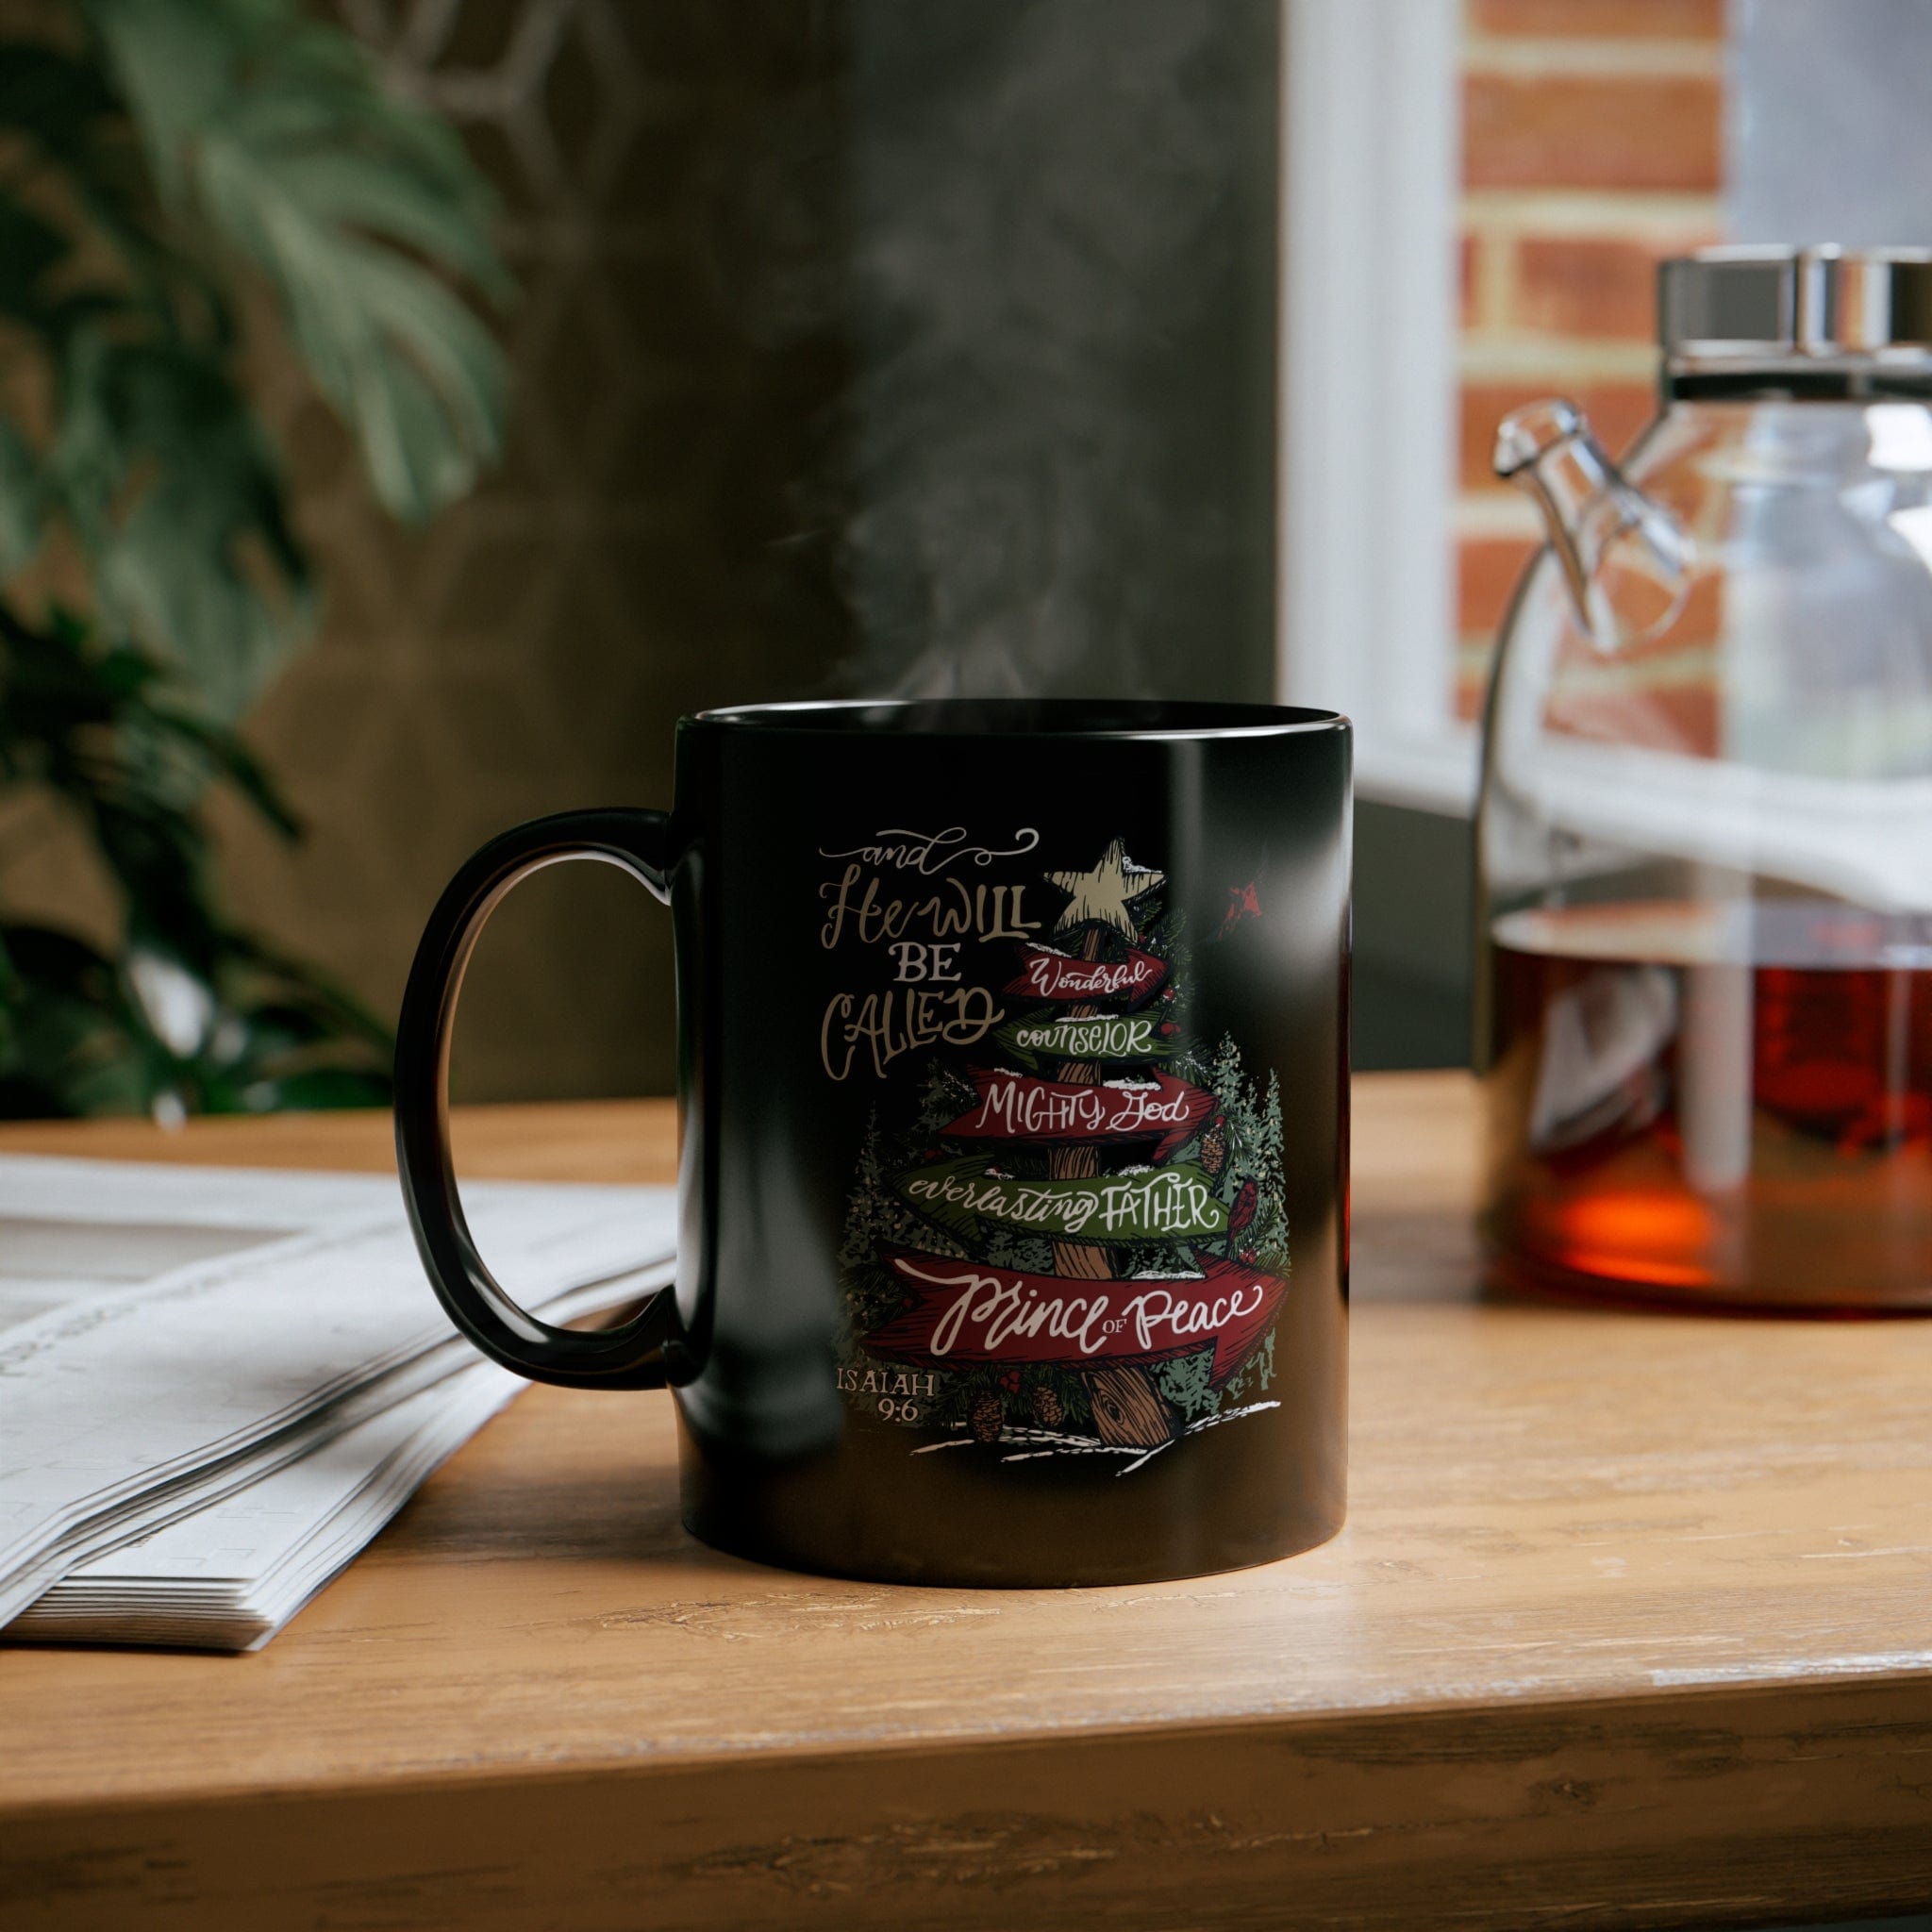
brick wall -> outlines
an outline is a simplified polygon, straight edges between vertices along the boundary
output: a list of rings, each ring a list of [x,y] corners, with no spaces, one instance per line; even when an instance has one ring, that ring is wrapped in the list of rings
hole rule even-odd
[[[1651,413],[1655,374],[1653,291],[1657,259],[1719,240],[1724,16],[1723,0],[1465,0],[1459,485],[1455,516],[1458,591],[1457,710],[1467,718],[1478,712],[1493,637],[1519,571],[1538,540],[1529,502],[1491,476],[1490,455],[1497,420],[1518,403],[1553,392],[1568,393],[1589,411],[1608,447],[1621,449]]]

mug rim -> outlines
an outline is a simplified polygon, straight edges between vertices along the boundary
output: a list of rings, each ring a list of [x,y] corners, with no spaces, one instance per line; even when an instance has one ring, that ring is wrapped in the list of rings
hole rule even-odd
[[[1063,740],[1213,740],[1308,735],[1353,728],[1345,714],[1318,708],[1208,700],[1128,698],[855,698],[789,701],[717,708],[682,717],[678,727],[794,735],[947,738],[1004,737]]]

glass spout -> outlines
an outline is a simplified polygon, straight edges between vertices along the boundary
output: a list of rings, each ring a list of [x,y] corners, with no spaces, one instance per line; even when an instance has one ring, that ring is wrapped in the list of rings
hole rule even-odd
[[[1551,399],[1525,406],[1507,416],[1499,426],[1493,459],[1495,474],[1524,488],[1538,502],[1583,634],[1606,654],[1657,637],[1675,622],[1689,593],[1694,555],[1692,540],[1675,515],[1627,482],[1598,441],[1581,410],[1565,399]]]

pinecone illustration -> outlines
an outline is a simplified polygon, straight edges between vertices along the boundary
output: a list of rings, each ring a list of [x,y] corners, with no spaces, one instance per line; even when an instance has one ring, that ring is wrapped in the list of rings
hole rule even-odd
[[[1052,1430],[1059,1428],[1065,1420],[1064,1405],[1058,1393],[1052,1387],[1041,1386],[1035,1391],[1033,1396],[1033,1411],[1036,1422],[1041,1428]]]
[[[1004,1407],[997,1396],[989,1391],[983,1391],[973,1398],[969,1413],[970,1428],[974,1439],[984,1444],[998,1441],[1004,1424]]]
[[[1218,1120],[1203,1135],[1200,1153],[1201,1165],[1210,1176],[1219,1176],[1225,1163],[1227,1150],[1224,1124]]]

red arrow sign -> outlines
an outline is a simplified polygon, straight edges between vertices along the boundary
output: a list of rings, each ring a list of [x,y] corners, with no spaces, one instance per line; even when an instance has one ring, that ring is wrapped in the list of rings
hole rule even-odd
[[[1152,1158],[1162,1163],[1198,1130],[1216,1106],[1212,1093],[1163,1073],[1147,1081],[1120,1081],[1091,1085],[1030,1076],[1006,1069],[973,1069],[971,1073],[978,1102],[940,1131],[947,1136],[967,1139],[1092,1142],[1158,1139]]]
[[[911,1294],[904,1309],[864,1338],[869,1352],[924,1367],[1036,1363],[1122,1366],[1152,1364],[1213,1344],[1212,1387],[1224,1384],[1254,1352],[1274,1320],[1288,1282],[1263,1270],[1219,1258],[1201,1260],[1201,1274],[1183,1277],[1090,1280],[1020,1272],[972,1260],[887,1248],[881,1256]]]
[[[1131,946],[1124,961],[1092,961],[1033,942],[1023,945],[1023,965],[1020,974],[1003,990],[1008,993],[1055,1001],[1087,1001],[1126,994],[1129,1008],[1142,1004],[1166,978],[1167,962],[1140,948]]]

